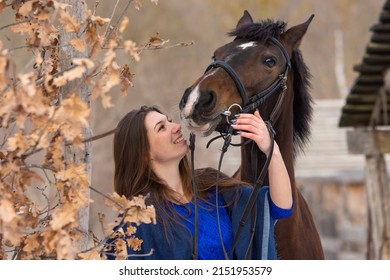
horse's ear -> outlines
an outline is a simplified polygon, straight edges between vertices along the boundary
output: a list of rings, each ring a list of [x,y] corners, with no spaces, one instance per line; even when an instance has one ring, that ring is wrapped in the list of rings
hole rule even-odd
[[[240,28],[240,27],[248,24],[252,24],[253,22],[253,20],[251,16],[247,10],[245,10],[243,15],[238,22],[236,28]]]
[[[294,49],[298,48],[300,44],[302,39],[306,32],[314,16],[314,14],[312,14],[309,19],[305,22],[301,24],[292,27],[282,34],[283,41],[290,45],[292,49]]]

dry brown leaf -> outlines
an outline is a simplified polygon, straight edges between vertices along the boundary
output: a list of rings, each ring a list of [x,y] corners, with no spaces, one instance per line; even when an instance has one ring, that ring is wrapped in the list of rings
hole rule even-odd
[[[135,251],[139,251],[141,250],[141,246],[143,242],[143,240],[138,239],[140,238],[133,237],[129,237],[131,238],[127,238],[127,245]]]
[[[54,1],[48,1],[53,4],[54,8],[57,10],[65,10],[70,7],[71,7],[71,5],[63,3],[56,1],[52,0]]]
[[[126,16],[125,16],[122,21],[119,28],[119,32],[122,33],[125,31],[129,23],[129,18]]]
[[[69,32],[73,32],[78,33],[80,30],[81,26],[78,22],[77,24],[77,20],[76,16],[70,16],[68,12],[64,10],[61,10],[60,15],[60,22],[65,25],[65,31]]]
[[[110,22],[110,19],[108,18],[103,18],[99,16],[91,15],[91,18],[90,16],[91,21],[97,23],[100,27],[104,25],[106,23]]]
[[[34,141],[29,137],[25,135],[24,136],[22,132],[16,132],[12,137],[8,138],[7,143],[7,150],[12,152],[14,151],[18,152],[16,154],[17,156],[21,156],[25,151],[34,145]]]
[[[120,75],[121,91],[124,96],[128,95],[127,94],[127,91],[129,87],[133,87],[133,76],[134,76],[130,71],[129,65],[125,64],[121,66]]]
[[[34,233],[34,234],[27,236],[25,240],[24,241],[23,251],[29,254],[31,253],[38,248],[39,248],[40,244],[39,240],[38,242],[39,235],[38,233]]]
[[[142,8],[142,4],[140,0],[135,0],[135,1],[134,5],[137,10],[141,10],[139,9]]]
[[[80,259],[85,260],[101,260],[106,259],[105,255],[100,252],[99,248],[93,248],[93,249],[86,251],[88,252],[79,253],[78,256]]]
[[[11,30],[15,33],[19,33],[22,35],[26,34],[26,33],[31,35],[36,33],[35,32],[36,26],[37,26],[36,23],[31,22],[27,23],[26,22],[22,22],[15,25],[11,26]]]
[[[119,260],[126,260],[127,258],[128,253],[127,252],[127,248],[126,241],[123,239],[117,239],[115,242],[115,251],[116,259]]]
[[[36,31],[36,35],[35,35],[40,41],[39,45],[42,47],[50,46],[54,46],[57,45],[59,38],[59,30],[55,28],[52,24],[50,24],[47,22],[40,22]],[[35,44],[30,43],[33,45]]]
[[[52,221],[50,222],[50,226],[51,226],[53,230],[59,230],[68,225],[71,224],[75,223],[77,220],[77,209],[68,204],[67,204],[60,208],[56,208],[53,212],[52,217]]]
[[[83,132],[83,129],[89,125],[89,121],[90,109],[76,93],[72,93],[69,97],[62,102],[54,117],[54,119],[57,123],[61,124],[65,133],[63,136],[69,141],[72,141]]]
[[[3,96],[0,97],[0,104],[2,104],[2,106],[0,106],[0,120],[2,117],[2,121],[1,126],[4,127],[8,127],[8,122],[14,111],[17,105],[18,105],[16,96],[14,93],[13,89],[9,89],[11,90],[6,91]]]
[[[6,223],[10,223],[14,218],[17,218],[17,213],[16,215],[15,209],[13,204],[10,200],[6,199],[2,199],[0,202],[0,220],[1,220]]]
[[[80,66],[80,65],[67,71],[63,74],[53,79],[53,84],[58,87],[60,87],[64,86],[70,81],[83,77],[83,75],[87,70],[85,66]]]
[[[27,94],[30,97],[34,96],[36,94],[37,90],[35,83],[36,77],[35,73],[31,72],[29,73],[23,74],[19,74],[18,76],[19,82],[20,80],[21,87]]]
[[[23,235],[24,229],[22,223],[21,225],[19,219],[14,219],[10,222],[6,223],[5,222],[2,228],[3,234],[3,239],[8,243],[7,246],[19,246],[23,240],[24,238],[24,233]]]
[[[61,170],[56,173],[56,177],[58,180],[65,181],[69,180],[70,178],[73,179],[77,178],[79,182],[83,181],[87,181],[86,168],[86,164],[84,163],[76,164],[78,163],[71,163],[66,170]]]
[[[53,255],[55,252],[59,238],[59,236],[58,231],[52,230],[48,230],[43,232],[42,232],[41,236],[43,237],[43,241],[42,244],[44,247],[45,253],[48,255]]]
[[[86,44],[85,41],[77,38],[75,38],[70,41],[70,42],[75,49],[80,52],[84,52],[86,48]]]
[[[123,42],[124,50],[127,52],[138,62],[140,61],[139,50],[136,46],[136,43],[130,40],[127,40]]]
[[[75,65],[79,65],[79,66],[83,65],[84,66],[88,69],[89,69],[93,68],[95,64],[94,64],[93,60],[86,58],[74,58],[72,61],[73,64]]]
[[[157,48],[162,46],[168,42],[169,42],[169,40],[165,40],[161,39],[158,35],[154,36],[151,36],[149,40],[149,44],[152,46]]]
[[[30,13],[32,10],[33,5],[39,1],[40,0],[31,0],[26,2],[19,8],[18,13],[24,17],[28,17]]]
[[[5,1],[5,0],[4,1],[0,1],[0,14],[3,10],[3,9],[7,7],[7,5]]]
[[[125,234],[130,236],[131,235],[135,234],[137,230],[137,228],[135,226],[129,225],[128,224],[127,229]]]
[[[76,257],[76,251],[75,244],[73,244],[73,239],[67,231],[63,230],[62,229],[61,234],[57,247],[57,259],[64,260],[74,260]]]

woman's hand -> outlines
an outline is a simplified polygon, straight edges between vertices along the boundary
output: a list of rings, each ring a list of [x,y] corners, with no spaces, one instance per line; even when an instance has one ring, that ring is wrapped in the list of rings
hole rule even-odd
[[[242,114],[236,115],[236,119],[232,120],[232,127],[236,130],[238,130],[241,136],[252,140],[256,143],[260,150],[268,156],[271,146],[271,138],[266,124],[261,117],[257,109],[253,114],[248,114],[244,113]]]

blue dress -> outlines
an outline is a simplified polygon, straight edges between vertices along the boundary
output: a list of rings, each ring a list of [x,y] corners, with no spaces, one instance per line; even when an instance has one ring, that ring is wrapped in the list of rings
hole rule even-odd
[[[251,195],[253,188],[246,186],[242,186],[218,195],[219,205],[225,205],[225,201],[233,201],[238,196],[238,202],[219,208],[220,222],[222,237],[225,249],[232,259],[244,260],[248,249],[251,248],[250,259],[278,259],[274,234],[274,226],[278,219],[291,216],[293,209],[280,209],[271,201],[268,187],[261,188],[256,201],[256,209],[257,217],[255,227],[255,233],[252,240],[250,218],[244,225],[236,247],[234,248],[234,252],[230,252],[232,246],[234,233],[238,231],[243,213]],[[194,224],[194,208],[191,202],[187,206],[179,205],[174,206],[178,213],[182,213],[182,221],[184,226],[173,226],[171,238],[167,238],[162,224],[142,224],[137,227],[137,232],[133,235],[143,241],[140,251],[135,251],[128,247],[127,251],[129,260],[188,260],[192,259],[194,244],[193,240]],[[215,196],[212,196],[210,203],[198,202],[199,226],[199,258],[206,259],[225,259],[222,246],[220,240],[218,227],[216,219]],[[116,259],[111,253],[115,250],[115,237],[105,242],[112,245],[107,255],[107,259]],[[126,224],[118,225],[126,232]]]
[[[226,259],[225,254],[230,255],[234,237],[231,220],[230,220],[224,199],[222,194],[218,194],[218,210],[217,212],[215,197],[215,191],[214,189],[208,203],[201,201],[198,202],[198,212],[199,226],[198,225],[199,235],[198,247],[199,253],[199,260],[209,260]],[[181,215],[181,219],[184,224],[190,231],[193,237],[195,230],[195,208],[193,202],[190,202],[185,205],[173,204],[177,212]],[[292,213],[293,208],[287,209],[283,209],[277,206],[272,200],[268,192],[267,196],[270,207],[270,214],[274,220],[289,217]],[[218,215],[219,217],[219,226],[218,223]]]

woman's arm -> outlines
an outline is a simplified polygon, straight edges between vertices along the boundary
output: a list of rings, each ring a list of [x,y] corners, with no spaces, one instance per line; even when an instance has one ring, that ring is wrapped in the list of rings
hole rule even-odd
[[[270,188],[270,196],[275,205],[284,209],[290,209],[293,203],[292,198],[291,184],[288,173],[277,143],[275,141],[271,160],[268,171]],[[257,109],[254,114],[238,114],[236,120],[233,120],[233,128],[240,131],[240,136],[251,139],[255,141],[260,150],[268,156],[271,146],[271,138],[269,134],[268,129],[265,123],[262,119]]]

